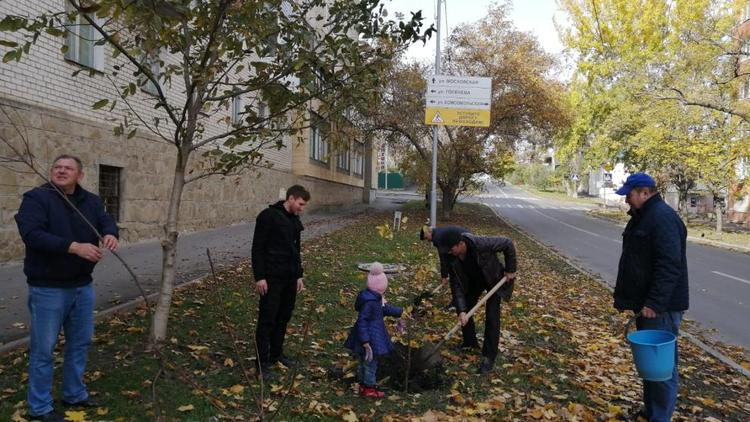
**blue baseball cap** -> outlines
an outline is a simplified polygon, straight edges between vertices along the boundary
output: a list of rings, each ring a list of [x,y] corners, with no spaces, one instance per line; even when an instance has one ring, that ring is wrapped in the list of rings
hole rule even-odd
[[[615,193],[619,195],[626,195],[631,192],[633,188],[640,187],[656,187],[656,184],[653,178],[647,174],[642,172],[638,172],[630,175],[626,180],[622,187],[618,189]]]

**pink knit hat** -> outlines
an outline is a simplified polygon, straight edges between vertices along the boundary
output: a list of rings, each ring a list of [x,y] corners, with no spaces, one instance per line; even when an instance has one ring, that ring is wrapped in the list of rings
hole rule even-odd
[[[371,266],[370,271],[367,278],[367,286],[369,289],[382,295],[384,294],[386,290],[388,285],[388,281],[386,276],[384,272],[383,265],[378,262],[374,262]]]

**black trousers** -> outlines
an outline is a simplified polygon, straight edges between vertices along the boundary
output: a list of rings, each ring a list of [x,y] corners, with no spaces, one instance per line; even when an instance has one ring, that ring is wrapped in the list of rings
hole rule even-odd
[[[482,355],[492,361],[496,359],[498,351],[500,332],[501,298],[497,291],[488,300],[485,305],[485,318],[484,341],[482,348]],[[476,331],[473,316],[466,325],[462,327],[463,346],[477,345]],[[486,289],[476,288],[470,288],[466,295],[467,312],[476,304]]]
[[[291,318],[295,305],[297,289],[296,279],[287,280],[273,279],[267,279],[268,291],[260,300],[257,326],[256,331],[256,342],[258,349],[258,359],[261,366],[266,366],[278,360],[282,354],[287,325]]]

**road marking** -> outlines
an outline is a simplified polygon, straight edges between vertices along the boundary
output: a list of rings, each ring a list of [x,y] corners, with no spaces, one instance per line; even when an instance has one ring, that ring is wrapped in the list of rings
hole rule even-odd
[[[612,239],[608,237],[600,235],[600,234],[592,232],[564,222],[560,220],[545,214],[534,208],[533,211],[541,215],[558,223],[573,229],[593,236],[612,241],[618,243],[623,243],[618,239]]]
[[[509,197],[505,191],[501,188],[499,190],[502,194],[504,198],[509,198]]]
[[[745,283],[746,284],[750,284],[750,281],[734,276],[717,271],[712,271],[712,273],[728,278]]]

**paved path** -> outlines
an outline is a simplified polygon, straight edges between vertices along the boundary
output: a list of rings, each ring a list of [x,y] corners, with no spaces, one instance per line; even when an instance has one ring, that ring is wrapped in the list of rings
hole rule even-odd
[[[494,185],[487,194],[473,199],[484,203],[494,208],[504,217],[541,241],[574,261],[592,273],[597,274],[610,285],[614,285],[621,248],[622,227],[615,223],[587,216],[584,212],[592,206],[571,203],[535,197],[518,188],[510,186],[501,188]],[[688,257],[691,307],[686,316],[698,322],[704,327],[713,331],[709,334],[720,340],[750,349],[750,274],[750,255],[688,242]]]
[[[205,252],[208,248],[217,267],[229,267],[249,258],[255,222],[181,235],[178,242],[177,264],[178,284],[203,276],[210,271]],[[0,267],[0,345],[25,336],[28,328],[27,287],[20,263]],[[399,208],[404,201],[398,196],[384,194],[369,205],[359,205],[319,211],[303,215],[302,220],[306,228],[302,236],[304,241],[352,224],[359,217],[366,213],[391,211]],[[96,310],[103,310],[139,297],[139,292],[124,268],[112,255],[108,254],[96,267],[93,275],[96,289]],[[147,293],[157,292],[161,270],[161,248],[157,240],[129,245],[120,249],[121,255],[133,268]]]

